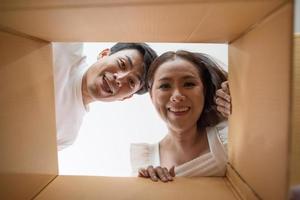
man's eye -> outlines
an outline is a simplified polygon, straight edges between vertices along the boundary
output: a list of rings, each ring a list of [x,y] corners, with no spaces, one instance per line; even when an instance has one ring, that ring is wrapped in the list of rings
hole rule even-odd
[[[120,59],[119,60],[119,65],[122,70],[125,70],[126,68],[126,64],[124,60]]]
[[[129,79],[129,84],[131,88],[134,88],[135,86],[135,81],[133,79]]]
[[[157,88],[162,89],[164,89],[162,90],[170,88],[172,86],[169,84],[165,83],[158,86],[160,87]]]
[[[197,85],[193,82],[185,82],[184,85],[184,87],[190,88],[195,86]]]

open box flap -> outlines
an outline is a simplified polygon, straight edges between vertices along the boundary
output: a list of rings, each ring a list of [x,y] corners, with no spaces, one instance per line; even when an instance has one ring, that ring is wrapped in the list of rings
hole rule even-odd
[[[101,42],[124,41],[171,42],[214,42],[225,43],[231,41],[268,14],[286,1],[285,0],[253,1],[226,1],[222,0],[208,1],[154,1],[156,2],[134,0],[105,2],[92,0],[87,1],[83,0],[71,4],[69,0],[59,1],[51,1],[30,1],[31,3],[20,1],[6,1],[0,8],[0,25],[9,28],[49,41],[62,41],[66,42],[85,41]]]
[[[54,91],[52,67],[52,49],[50,43],[32,40],[0,31],[0,83],[1,87],[0,98],[0,156],[1,160],[0,169],[0,199],[30,199],[54,178],[58,173],[58,166],[56,144],[55,113],[54,104]]]
[[[234,168],[262,199],[286,199],[288,164],[288,154],[290,127],[291,76],[292,62],[291,64],[292,51],[291,47],[292,41],[292,8],[291,4],[287,4],[265,20],[251,31],[229,45],[229,78],[233,107],[229,130],[230,135],[229,146],[229,161]]]

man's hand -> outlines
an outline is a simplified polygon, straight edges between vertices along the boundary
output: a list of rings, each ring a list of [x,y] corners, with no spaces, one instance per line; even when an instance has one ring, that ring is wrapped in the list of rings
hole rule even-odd
[[[221,89],[218,89],[216,92],[216,99],[217,109],[224,117],[228,118],[231,113],[231,98],[229,88],[228,81],[226,81],[221,84]]]
[[[163,182],[173,181],[173,177],[175,177],[175,173],[174,166],[169,169],[171,170],[169,170],[165,167],[161,167],[159,166],[154,168],[153,166],[148,166],[146,169],[144,168],[139,169],[138,173],[138,177],[150,178],[151,180],[156,182],[159,180],[161,180]]]

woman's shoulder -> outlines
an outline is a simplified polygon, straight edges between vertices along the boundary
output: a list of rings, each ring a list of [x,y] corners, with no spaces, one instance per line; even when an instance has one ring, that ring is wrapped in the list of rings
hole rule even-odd
[[[220,123],[213,127],[209,127],[208,131],[211,132],[215,133],[219,141],[224,147],[227,152],[228,135],[228,121],[224,121]]]
[[[130,150],[131,160],[144,160],[149,158],[155,151],[155,149],[158,144],[139,143],[132,143],[130,146]]]
[[[135,174],[138,172],[139,168],[145,168],[149,166],[150,165],[155,165],[155,161],[157,156],[158,143],[153,144],[143,143],[132,143],[130,147],[130,156],[131,166],[133,174]]]

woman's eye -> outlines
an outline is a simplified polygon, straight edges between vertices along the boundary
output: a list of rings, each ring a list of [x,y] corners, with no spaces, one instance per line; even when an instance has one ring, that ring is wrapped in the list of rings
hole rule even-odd
[[[165,84],[158,85],[160,86],[157,88],[162,89],[167,89],[171,87],[170,84],[165,83]]]
[[[190,88],[195,86],[197,85],[193,82],[185,82],[184,85],[184,87],[186,87]]]

